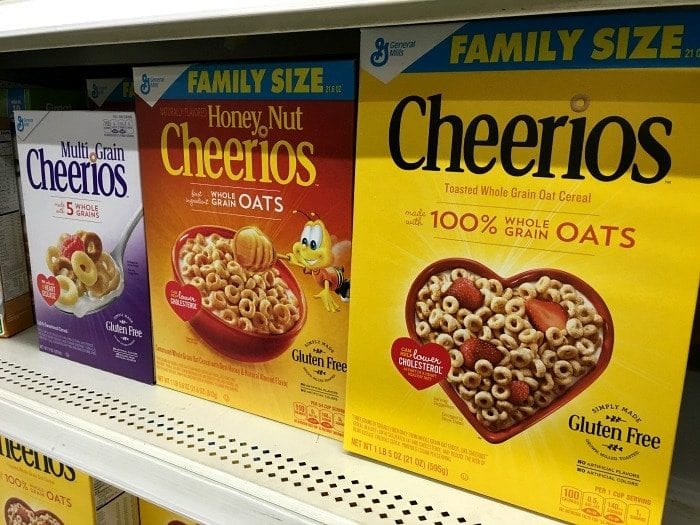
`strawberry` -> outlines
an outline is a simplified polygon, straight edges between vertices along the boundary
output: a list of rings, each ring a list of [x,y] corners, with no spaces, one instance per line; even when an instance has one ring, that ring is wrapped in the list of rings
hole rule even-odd
[[[563,307],[557,303],[538,299],[530,299],[525,304],[525,310],[533,326],[538,330],[544,332],[551,327],[555,327],[561,330],[565,329],[568,318],[567,313]]]
[[[70,259],[73,253],[77,251],[84,251],[85,247],[83,242],[81,238],[77,235],[68,235],[63,242],[61,248],[61,255],[69,259]]]
[[[446,291],[446,295],[454,296],[458,300],[460,307],[475,311],[483,305],[483,297],[480,291],[468,278],[460,277],[453,282]]]
[[[523,381],[516,380],[511,382],[510,389],[510,394],[509,401],[516,405],[520,405],[524,403],[527,399],[530,393],[528,384]]]
[[[465,364],[468,368],[473,370],[476,362],[481,359],[485,359],[495,366],[503,359],[503,355],[491,342],[475,338],[472,338],[465,341],[460,347],[460,351],[463,355]]]

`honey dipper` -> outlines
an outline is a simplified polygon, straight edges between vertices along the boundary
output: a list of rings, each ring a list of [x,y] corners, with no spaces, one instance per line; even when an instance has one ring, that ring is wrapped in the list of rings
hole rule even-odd
[[[272,268],[278,257],[289,260],[287,256],[277,254],[268,236],[258,228],[254,226],[246,226],[237,231],[231,242],[234,258],[242,267],[250,271],[257,272],[262,272]]]

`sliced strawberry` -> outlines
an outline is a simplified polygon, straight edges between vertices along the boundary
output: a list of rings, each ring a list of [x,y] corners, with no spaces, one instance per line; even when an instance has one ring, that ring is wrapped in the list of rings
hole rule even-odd
[[[68,235],[63,242],[61,248],[61,255],[69,259],[70,259],[73,253],[77,251],[84,251],[85,247],[82,239],[77,235]]]
[[[460,307],[475,311],[483,305],[483,297],[480,291],[469,279],[462,277],[455,279],[446,292],[446,295],[450,295],[454,297],[458,300]]]
[[[465,365],[469,368],[473,370],[476,362],[481,359],[485,359],[495,366],[503,359],[503,355],[491,342],[475,338],[466,340],[460,347],[460,350],[464,358]]]
[[[537,299],[530,299],[525,304],[525,310],[533,326],[538,330],[544,332],[551,327],[555,327],[561,330],[565,329],[568,318],[566,310],[560,305],[554,302]]]
[[[523,381],[516,380],[511,382],[510,389],[510,394],[509,401],[514,404],[519,405],[524,403],[527,399],[530,393],[528,384]]]

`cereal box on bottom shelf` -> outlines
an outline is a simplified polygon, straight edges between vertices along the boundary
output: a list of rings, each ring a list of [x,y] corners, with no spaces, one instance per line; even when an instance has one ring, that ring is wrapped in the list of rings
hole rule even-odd
[[[146,260],[135,117],[133,113],[15,111],[15,118],[23,194],[27,220],[27,230],[39,342],[41,350],[148,383],[153,383],[153,360]]]
[[[353,250],[353,306],[350,323],[345,447],[351,451],[565,520],[583,523],[651,524],[661,522],[698,284],[698,159],[694,149],[699,110],[696,93],[700,62],[689,51],[700,47],[698,12],[680,10],[515,19],[365,30],[362,34]]]
[[[134,69],[149,263],[157,383],[339,439],[343,432],[348,314],[351,274],[350,267],[355,65],[353,61],[189,65]]]
[[[140,525],[198,525],[197,522],[176,513],[172,511],[139,498],[139,509]]]
[[[6,437],[0,435],[0,500],[6,525],[138,525],[138,498],[125,492]]]

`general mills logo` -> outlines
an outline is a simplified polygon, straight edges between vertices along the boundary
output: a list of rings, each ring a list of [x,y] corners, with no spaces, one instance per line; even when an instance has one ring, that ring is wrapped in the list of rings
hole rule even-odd
[[[151,88],[151,84],[148,75],[144,74],[143,74],[141,78],[142,81],[139,87],[140,92],[145,95],[146,95],[150,92]]]
[[[370,63],[376,67],[380,67],[386,64],[388,60],[389,56],[388,50],[390,44],[380,37],[376,39],[375,44],[376,51],[373,52],[370,57]]]
[[[99,96],[99,89],[96,83],[93,83],[92,85],[91,96],[94,100],[95,99]]]
[[[23,117],[19,116],[18,116],[16,120],[16,127],[17,131],[22,132],[25,128],[25,122]]]

